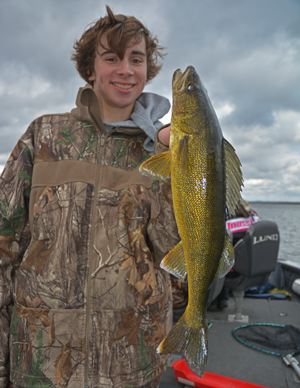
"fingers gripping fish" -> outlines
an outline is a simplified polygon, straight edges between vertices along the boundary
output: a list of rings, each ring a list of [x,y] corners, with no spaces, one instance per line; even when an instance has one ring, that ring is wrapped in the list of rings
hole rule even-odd
[[[241,164],[233,148],[223,137],[219,123],[207,93],[198,75],[193,67],[188,67],[183,74],[179,69],[173,74],[173,103],[171,124],[170,147],[169,151],[156,155],[143,163],[140,169],[141,173],[160,179],[171,178],[171,182],[174,210],[181,241],[161,262],[161,267],[183,280],[188,274],[189,301],[184,314],[158,347],[158,352],[164,354],[178,351],[183,354],[191,370],[199,376],[204,375],[207,359],[207,323],[206,312],[209,290],[213,282],[227,273],[234,264],[234,251],[225,227],[225,206],[233,214],[239,200],[242,183]]]

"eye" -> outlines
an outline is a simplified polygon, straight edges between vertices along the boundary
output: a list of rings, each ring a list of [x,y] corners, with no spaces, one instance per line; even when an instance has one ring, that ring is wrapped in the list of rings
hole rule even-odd
[[[198,87],[196,83],[192,83],[188,85],[187,90],[190,92],[197,89]]]
[[[139,64],[143,62],[143,60],[138,58],[136,58],[131,61],[135,64]]]

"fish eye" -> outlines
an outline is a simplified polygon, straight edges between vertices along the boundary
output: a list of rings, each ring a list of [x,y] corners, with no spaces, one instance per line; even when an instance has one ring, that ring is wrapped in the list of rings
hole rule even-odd
[[[187,90],[190,92],[196,89],[197,89],[197,84],[196,83],[192,83],[188,85]]]

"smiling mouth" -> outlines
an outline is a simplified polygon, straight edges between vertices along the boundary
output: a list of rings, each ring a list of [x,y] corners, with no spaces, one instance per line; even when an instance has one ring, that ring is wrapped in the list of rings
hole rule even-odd
[[[112,84],[120,88],[125,89],[129,89],[133,87],[135,85],[133,84],[126,84],[114,83]]]

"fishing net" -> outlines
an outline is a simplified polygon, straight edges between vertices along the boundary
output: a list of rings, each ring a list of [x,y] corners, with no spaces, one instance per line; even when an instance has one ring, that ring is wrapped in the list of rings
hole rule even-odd
[[[295,357],[300,354],[300,329],[290,325],[284,325],[261,323],[256,324],[251,324],[237,327],[233,331],[233,336],[241,343],[252,348],[272,355],[279,356],[282,358],[286,365],[291,365],[300,378],[300,366],[298,361]]]

